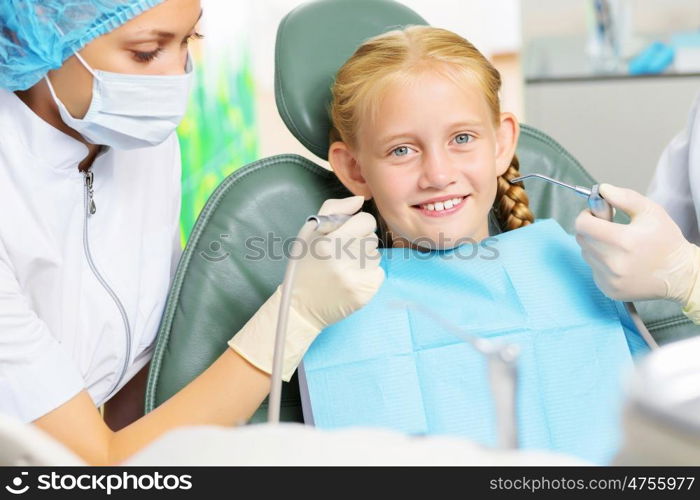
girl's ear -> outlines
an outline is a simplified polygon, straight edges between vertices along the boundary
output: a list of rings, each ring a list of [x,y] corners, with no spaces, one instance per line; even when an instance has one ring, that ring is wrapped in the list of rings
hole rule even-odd
[[[496,151],[496,158],[497,176],[503,175],[508,169],[514,156],[518,141],[520,129],[517,118],[511,113],[501,113],[499,126],[496,132],[496,140],[497,144]]]
[[[372,199],[372,195],[368,185],[361,173],[360,166],[354,154],[344,142],[338,141],[331,144],[329,148],[328,158],[332,169],[344,186],[355,195],[360,196],[364,196],[366,200]]]

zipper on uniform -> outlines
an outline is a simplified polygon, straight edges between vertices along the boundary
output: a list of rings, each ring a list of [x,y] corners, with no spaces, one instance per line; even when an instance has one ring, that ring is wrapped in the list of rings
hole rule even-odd
[[[94,201],[94,195],[93,186],[94,174],[90,169],[85,172],[85,183],[87,191],[88,203],[88,209],[89,215],[95,214],[96,210],[96,205]]]
[[[94,177],[92,170],[88,170],[84,172],[85,180],[84,197],[85,217],[84,215],[83,242],[84,252],[89,265],[94,275],[113,300],[119,311],[124,325],[125,335],[125,344],[126,348],[121,373],[107,395],[105,400],[109,399],[117,388],[127,372],[131,355],[131,345],[132,341],[130,324],[124,307],[119,298],[100,273],[94,263],[90,249],[88,233],[88,220],[90,216],[96,213],[96,205],[94,199],[93,183]]]

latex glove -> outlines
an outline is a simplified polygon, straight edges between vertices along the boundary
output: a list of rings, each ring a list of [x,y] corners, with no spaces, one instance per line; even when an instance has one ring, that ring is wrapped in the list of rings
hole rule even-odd
[[[359,212],[334,231],[326,235],[315,233],[306,247],[314,251],[307,251],[298,261],[290,306],[283,367],[283,379],[288,382],[306,351],[321,330],[342,319],[369,302],[381,285],[385,276],[380,264],[375,218],[367,212]],[[272,373],[274,346],[281,294],[281,285],[241,330],[229,342],[229,346],[257,368],[267,373]],[[321,215],[340,214],[350,215],[361,209],[364,199],[361,195],[343,199],[328,199],[317,213]]]
[[[584,210],[576,220],[576,239],[582,249],[582,255],[591,267],[596,283],[605,294],[614,299],[626,301],[653,299],[672,299],[682,304],[686,313],[695,322],[694,316],[700,319],[700,291],[698,287],[698,277],[700,269],[700,249],[687,241],[678,227],[662,207],[635,191],[602,183],[600,190],[603,197],[617,209],[621,209],[631,217],[631,222],[626,225],[614,223],[594,217],[588,210]]]

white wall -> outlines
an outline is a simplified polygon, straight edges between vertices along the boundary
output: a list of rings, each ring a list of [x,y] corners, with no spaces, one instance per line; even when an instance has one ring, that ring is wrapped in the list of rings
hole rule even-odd
[[[700,77],[643,78],[543,83],[527,86],[525,100],[528,113],[528,123],[548,133],[573,155],[596,180],[631,188],[641,192],[646,192],[661,154],[668,142],[685,127],[693,100],[700,90]]]

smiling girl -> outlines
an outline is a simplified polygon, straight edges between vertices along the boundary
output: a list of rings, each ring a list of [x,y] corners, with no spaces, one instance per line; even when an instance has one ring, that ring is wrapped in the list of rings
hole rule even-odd
[[[383,34],[364,43],[339,71],[333,89],[329,160],[338,177],[353,193],[374,201],[389,247],[410,244],[448,249],[466,237],[479,242],[489,236],[489,214],[492,210],[502,230],[512,230],[532,223],[534,218],[528,207],[528,199],[522,184],[512,185],[508,181],[520,175],[515,151],[519,133],[518,121],[512,113],[501,113],[498,93],[502,84],[499,73],[470,42],[449,31],[432,27],[417,26]]]

